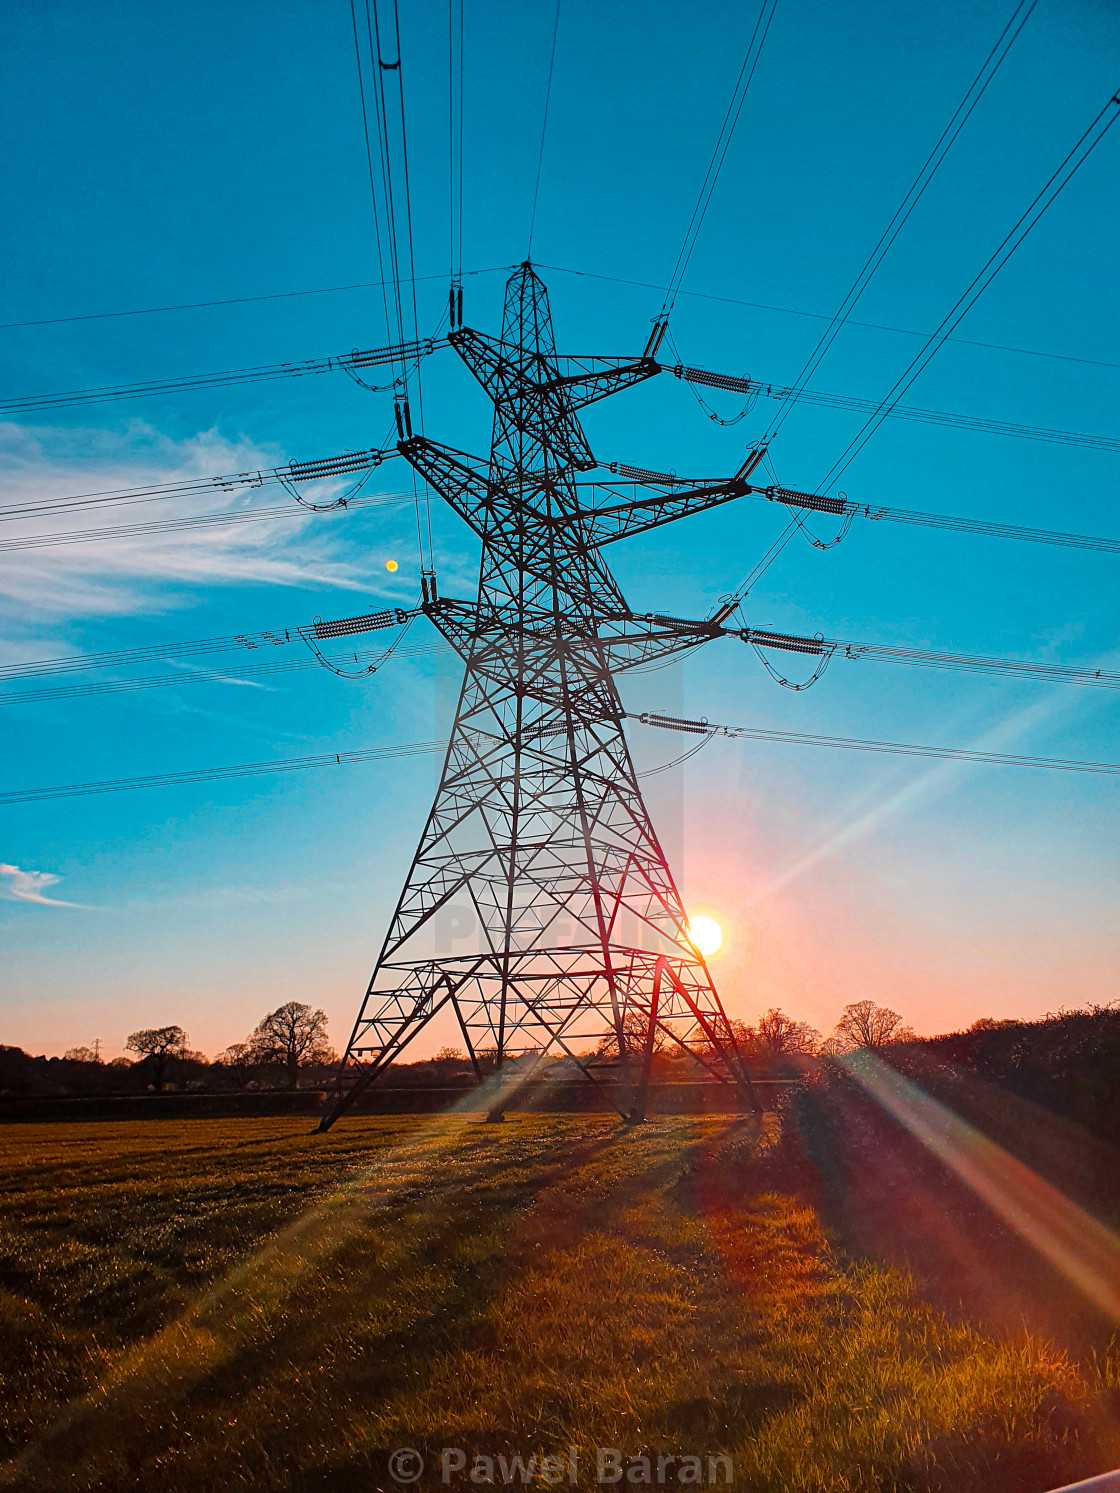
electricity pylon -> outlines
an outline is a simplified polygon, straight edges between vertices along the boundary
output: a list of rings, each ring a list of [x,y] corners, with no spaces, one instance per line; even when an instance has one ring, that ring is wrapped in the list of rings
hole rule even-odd
[[[546,288],[526,262],[508,280],[501,340],[458,326],[447,338],[493,401],[495,414],[488,464],[404,431],[398,450],[478,535],[483,547],[477,601],[470,603],[438,597],[433,576],[425,576],[423,610],[465,662],[465,672],[439,787],[319,1128],[325,1130],[440,1011],[452,1007],[477,1074],[483,1061],[561,1053],[596,1083],[603,1079],[588,1051],[611,1055],[611,1101],[627,1119],[643,1119],[652,1055],[666,1042],[691,1051],[715,1077],[737,1085],[749,1109],[759,1110],[735,1037],[703,959],[688,939],[688,918],[641,794],[623,727],[625,714],[613,676],[630,667],[694,648],[723,632],[721,614],[700,623],[631,612],[602,555],[605,546],[730,499],[744,490],[736,481],[680,492],[670,486],[624,502],[604,486],[577,480],[597,466],[577,417],[579,409],[658,373],[655,332],[640,360],[556,355]],[[472,951],[434,958],[424,941],[437,914],[454,904],[473,908],[479,935]]]

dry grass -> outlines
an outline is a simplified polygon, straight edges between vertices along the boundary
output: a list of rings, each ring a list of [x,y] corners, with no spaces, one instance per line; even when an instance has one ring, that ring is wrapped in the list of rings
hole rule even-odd
[[[756,1193],[733,1120],[681,1117],[624,1130],[606,1118],[544,1116],[489,1127],[453,1118],[361,1118],[315,1138],[302,1120],[8,1126],[0,1166],[6,1201],[0,1226],[3,1430],[8,1484],[22,1489],[367,1490],[388,1487],[386,1453],[400,1444],[488,1453],[579,1451],[579,1486],[594,1486],[594,1447],[620,1447],[627,1455],[730,1454],[738,1485],[760,1490],[938,1490],[1031,1493],[1120,1462],[1120,1437],[1106,1410],[1115,1364],[1089,1372],[1035,1341],[996,1342],[929,1309],[905,1275],[834,1258],[811,1209],[770,1180]]]

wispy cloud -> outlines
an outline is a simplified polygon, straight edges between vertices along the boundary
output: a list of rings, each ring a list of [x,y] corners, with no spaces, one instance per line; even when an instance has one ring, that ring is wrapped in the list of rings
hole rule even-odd
[[[47,896],[47,891],[60,882],[61,877],[54,873],[24,869],[12,864],[0,863],[0,894],[7,900],[26,902],[50,907],[79,908],[83,905]]]
[[[293,518],[55,545],[0,553],[0,612],[6,617],[6,660],[35,655],[42,637],[67,620],[154,612],[176,605],[184,590],[232,584],[329,587],[360,591],[368,584],[363,568],[345,555],[342,529],[302,511]],[[212,430],[181,440],[170,439],[140,421],[118,430],[38,429],[0,422],[0,518],[4,507],[90,493],[272,468],[283,460],[283,453],[243,438],[232,441]],[[286,499],[281,489],[215,491],[0,522],[0,539],[69,532],[212,513],[237,513],[253,507],[281,505]]]

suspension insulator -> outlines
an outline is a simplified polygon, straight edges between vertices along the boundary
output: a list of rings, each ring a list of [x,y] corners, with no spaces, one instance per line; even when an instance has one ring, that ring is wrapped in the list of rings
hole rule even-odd
[[[740,635],[745,641],[761,647],[767,647],[817,656],[823,655],[830,647],[822,639],[780,634],[748,628],[743,630]]]
[[[344,454],[334,457],[304,462],[290,462],[285,474],[292,480],[307,481],[338,476],[380,465],[384,456],[378,449]]]
[[[829,513],[842,514],[848,512],[848,505],[845,499],[784,489],[775,485],[766,489],[764,494],[769,500],[778,502],[791,506]]]
[[[402,624],[408,620],[408,614],[399,609],[326,622],[316,619],[313,626],[316,639],[328,639],[381,629]]]

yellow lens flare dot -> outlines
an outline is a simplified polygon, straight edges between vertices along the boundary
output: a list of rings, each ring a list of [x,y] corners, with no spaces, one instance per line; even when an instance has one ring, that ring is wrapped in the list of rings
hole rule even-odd
[[[690,920],[688,931],[688,939],[705,958],[718,952],[723,943],[723,931],[718,922],[710,916],[698,916]]]
[[[390,573],[394,573],[399,569],[398,562],[391,559],[385,562],[385,568]]]

